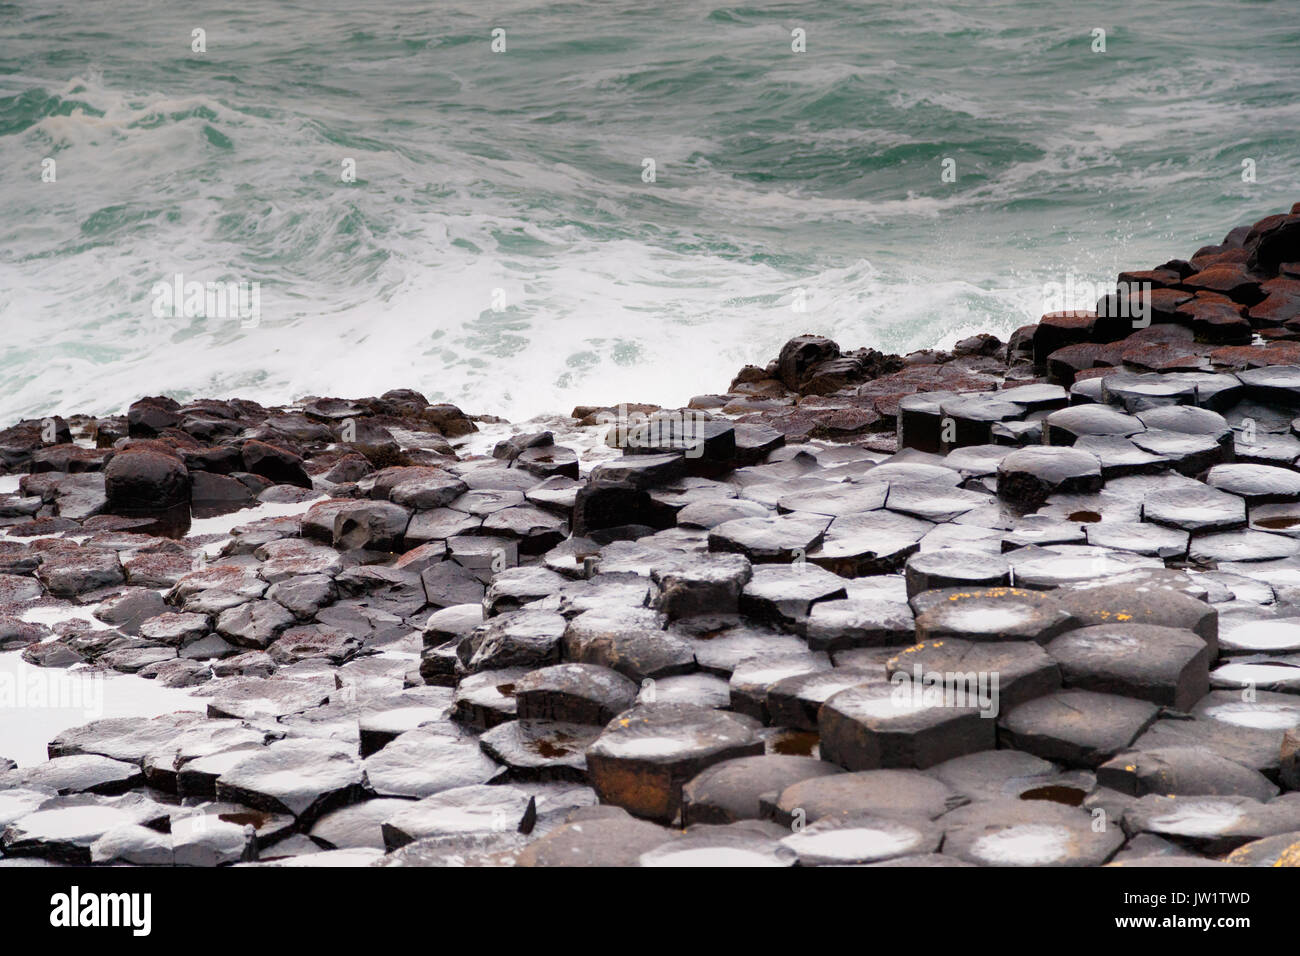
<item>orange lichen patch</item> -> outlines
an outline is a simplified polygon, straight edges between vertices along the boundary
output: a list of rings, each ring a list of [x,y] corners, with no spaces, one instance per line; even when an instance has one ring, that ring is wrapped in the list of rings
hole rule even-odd
[[[1272,865],[1274,867],[1300,867],[1300,843],[1293,843],[1282,851],[1279,855],[1277,859]]]

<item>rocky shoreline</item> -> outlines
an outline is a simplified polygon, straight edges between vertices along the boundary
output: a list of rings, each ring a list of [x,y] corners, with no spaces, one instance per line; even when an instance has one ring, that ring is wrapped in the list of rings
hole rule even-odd
[[[1002,342],[989,334],[902,357],[798,335],[767,368],[743,368],[725,393],[697,396],[687,408],[587,407],[519,429],[400,388],[376,398],[309,397],[279,409],[239,400],[140,399],[124,417],[26,420],[0,434],[0,659],[20,656],[28,684],[0,668],[0,708],[52,707],[51,690],[29,674],[134,675],[186,693],[193,706],[149,718],[104,718],[60,731],[42,763],[0,761],[0,864],[275,865],[1300,865],[1300,203],[1180,260],[1121,275],[1093,309],[1051,313]]]

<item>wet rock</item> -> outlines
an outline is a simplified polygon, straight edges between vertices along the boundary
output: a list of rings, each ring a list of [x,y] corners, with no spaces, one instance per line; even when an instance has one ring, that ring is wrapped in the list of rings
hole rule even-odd
[[[1242,866],[1289,867],[1300,865],[1300,830],[1268,837],[1241,845],[1225,858],[1226,864]]]
[[[360,650],[361,640],[355,635],[343,629],[327,625],[307,625],[288,628],[267,647],[267,651],[272,660],[281,665],[287,665],[306,660],[323,659],[337,665],[349,660]]]
[[[98,664],[125,673],[135,673],[144,667],[171,660],[176,658],[176,650],[171,648],[143,647],[121,647],[98,656]]]
[[[486,575],[516,566],[518,562],[519,547],[517,542],[506,537],[475,534],[448,538],[447,545],[450,560],[474,572],[478,572],[486,581]]]
[[[673,832],[651,823],[624,816],[569,823],[536,840],[519,854],[517,865],[526,867],[553,866],[607,867],[636,865],[641,855],[649,852],[675,838]]]
[[[751,579],[752,571],[749,560],[741,555],[722,554],[683,558],[652,569],[651,578],[654,584],[652,607],[666,615],[669,620],[705,613],[733,613],[738,609],[741,592]]]
[[[1208,665],[1210,650],[1205,641],[1191,631],[1149,624],[1111,623],[1082,628],[1056,637],[1047,647],[1047,652],[1059,666],[1065,686],[1135,698],[1187,711],[1209,690]]]
[[[151,448],[137,448],[115,453],[105,469],[105,491],[109,511],[118,514],[148,514],[186,506],[189,500],[190,480],[188,470],[179,458]]]
[[[6,606],[23,604],[38,600],[45,593],[41,583],[35,579],[18,575],[0,574],[0,601]]]
[[[304,681],[297,681],[276,676],[271,678],[253,677],[237,677],[213,682],[203,688],[203,694],[208,698],[207,711],[209,716],[254,720],[279,717],[303,712],[320,706],[328,701],[329,691]]]
[[[1202,853],[1225,854],[1253,841],[1295,831],[1300,823],[1300,802],[1282,797],[1265,804],[1245,796],[1167,796],[1152,794],[1140,798],[1123,813],[1124,830],[1132,834],[1151,833]]]
[[[763,755],[738,758],[715,764],[700,773],[683,787],[682,818],[683,825],[704,824],[725,824],[743,820],[757,820],[764,816],[762,804],[764,797],[773,805],[781,792],[801,781],[842,773],[838,767],[810,757],[774,755]]]
[[[540,719],[505,721],[482,734],[479,741],[484,752],[506,768],[504,778],[513,781],[562,781],[585,782],[587,769],[584,752],[600,733],[599,728],[589,725]]]
[[[203,614],[167,612],[148,619],[141,624],[138,631],[140,636],[151,641],[178,647],[190,645],[207,635],[210,629],[207,616]]]
[[[686,460],[683,455],[675,454],[647,454],[629,455],[604,462],[592,470],[590,481],[594,484],[619,485],[634,489],[644,489],[661,485],[682,477],[686,474]]]
[[[1163,490],[1154,490],[1143,497],[1142,514],[1145,520],[1182,529],[1193,533],[1216,530],[1227,530],[1244,526],[1246,522],[1245,501],[1237,495],[1227,493],[1216,488],[1199,485],[1198,486]]]
[[[829,661],[823,657],[805,652],[792,655],[762,654],[740,662],[730,676],[730,706],[733,711],[744,714],[764,723],[768,723],[767,693],[770,686],[785,678],[827,669]]]
[[[574,661],[608,667],[638,683],[648,678],[656,678],[685,673],[695,669],[695,652],[689,643],[662,630],[662,617],[648,609],[629,609],[625,610],[595,610],[582,612],[569,623],[564,640],[565,656]]]
[[[1078,689],[1067,689],[1023,703],[998,719],[998,744],[1074,767],[1095,767],[1132,745],[1135,739],[1154,722],[1159,710],[1156,705],[1130,698]]]
[[[484,585],[471,571],[455,561],[442,561],[431,566],[420,573],[420,579],[423,586],[427,602],[435,607],[444,608],[467,604],[481,604],[485,593]]]
[[[871,669],[841,666],[830,670],[817,670],[781,678],[765,688],[765,705],[773,725],[808,731],[816,731],[820,706],[830,697],[842,690],[861,684],[880,680],[883,675]]]
[[[1077,310],[1043,314],[1038,324],[1033,327],[1032,340],[1033,364],[1046,367],[1049,355],[1061,348],[1090,341],[1097,321],[1096,312]]]
[[[983,751],[952,759],[930,769],[928,773],[944,783],[953,791],[952,804],[1013,798],[1020,798],[1022,794],[1042,793],[1044,789],[1060,779],[1061,768],[1053,763],[1020,751],[1003,749]],[[1077,789],[1077,798],[1081,801],[1086,794],[1083,789]]]
[[[266,597],[286,610],[298,620],[309,620],[318,612],[333,601],[337,593],[331,578],[324,574],[305,574],[281,579],[267,590]]]
[[[589,535],[599,530],[634,525],[649,525],[657,520],[650,496],[644,489],[615,484],[598,484],[591,482],[578,489],[575,497],[571,522],[574,535]]]
[[[1214,753],[1190,747],[1170,747],[1120,753],[1097,768],[1097,778],[1100,785],[1138,798],[1147,794],[1180,795],[1239,795],[1266,802],[1278,794],[1278,788],[1260,773]]]
[[[192,560],[188,555],[160,553],[137,553],[122,561],[127,582],[134,586],[150,588],[168,588],[176,584],[182,576],[192,570]]]
[[[992,499],[987,495],[974,491],[949,486],[946,482],[897,483],[891,484],[887,505],[889,510],[918,518],[937,522],[954,520],[967,513],[990,503]]]
[[[161,661],[141,668],[137,673],[142,677],[156,680],[162,686],[175,688],[192,687],[206,682],[213,677],[210,667],[200,661],[177,658],[177,659]]]
[[[1290,469],[1263,465],[1233,463],[1214,466],[1206,476],[1206,482],[1213,488],[1242,497],[1251,505],[1300,500],[1300,474]]]
[[[746,718],[687,704],[640,704],[609,723],[586,753],[591,783],[603,802],[615,804],[639,816],[671,823],[681,810],[682,786],[710,765],[736,757],[760,755],[764,749],[753,722]]]
[[[1280,654],[1300,652],[1300,617],[1276,617],[1264,619],[1236,619],[1225,623],[1220,635],[1219,648],[1226,655],[1257,653]]]
[[[589,664],[567,663],[533,670],[514,684],[518,715],[521,720],[545,720],[604,726],[617,715],[631,706],[638,693],[637,685],[622,675],[608,668]]]
[[[401,734],[377,752],[367,757],[363,763],[366,786],[380,797],[422,798],[450,789],[486,783],[500,772],[498,764],[481,750],[475,739],[435,729],[413,729]]]
[[[1213,564],[1219,562],[1243,562],[1273,560],[1291,557],[1300,551],[1300,543],[1291,538],[1266,532],[1250,530],[1242,530],[1198,536],[1192,544],[1189,555],[1192,561],[1202,564]]]
[[[912,770],[881,769],[831,775],[822,774],[794,782],[781,791],[773,805],[767,793],[762,795],[762,801],[772,806],[773,820],[788,827],[797,821],[808,823],[849,815],[867,813],[893,818],[936,819],[964,802],[963,798],[944,783],[929,775]]]
[[[248,568],[232,565],[219,565],[194,571],[181,577],[167,595],[169,603],[179,603],[184,612],[216,615],[227,609],[260,597],[266,590],[267,584],[254,576]]]
[[[74,793],[120,794],[143,784],[144,778],[138,765],[97,755],[83,754],[55,758],[20,770],[12,769],[0,772],[0,789],[19,788],[44,789],[62,795]]]
[[[1150,750],[1171,747],[1193,747],[1214,753],[1268,775],[1278,776],[1281,742],[1287,729],[1300,725],[1300,712],[1292,695],[1256,691],[1254,701],[1244,701],[1239,691],[1212,691],[1195,708],[1192,719],[1163,719],[1158,721],[1134,743],[1135,749]]]
[[[203,719],[201,714],[194,712],[179,712],[145,720],[130,718],[110,718],[95,721],[63,731],[48,744],[48,753],[51,758],[84,754],[91,754],[139,765],[145,756],[175,737],[179,731]]]
[[[1149,579],[1121,577],[1116,579],[1087,582],[1085,586],[1056,592],[1055,597],[1064,609],[1081,623],[1092,625],[1117,624],[1144,624],[1186,629],[1192,631],[1210,646],[1212,654],[1218,649],[1218,612],[1208,604],[1172,587],[1163,587]]]
[[[1014,580],[1019,587],[1044,589],[1075,584],[1137,569],[1164,567],[1161,560],[1134,554],[1086,546],[1054,545],[1046,548],[1026,547],[1008,553]]]
[[[1055,595],[1026,589],[997,587],[988,589],[957,588],[919,594],[912,600],[919,613],[916,619],[916,639],[921,642],[957,639],[980,642],[1029,641],[1044,643],[1076,624],[1069,612],[1058,604]]]
[[[824,819],[783,839],[780,845],[796,853],[799,866],[831,866],[867,864],[909,855],[937,852],[943,833],[941,828],[921,818],[892,818],[866,814],[848,814]]]
[[[445,720],[450,715],[454,694],[449,688],[415,686],[389,696],[366,700],[357,719],[360,755],[367,757],[383,748],[408,731],[423,728],[439,729],[459,737],[459,730]]]
[[[929,675],[968,682],[973,694],[982,675],[986,679],[989,696],[985,711],[990,718],[1031,699],[1056,691],[1061,685],[1061,673],[1056,662],[1038,644],[1028,641],[974,642],[951,638],[923,642],[901,651],[886,663],[886,672],[892,680],[895,674],[901,674],[914,684],[923,683]]]
[[[362,766],[348,747],[328,741],[308,739],[288,739],[275,742],[241,760],[216,780],[216,798],[272,813],[290,813],[306,826],[324,813],[362,799]]]
[[[693,502],[677,512],[676,521],[679,527],[711,529],[725,522],[745,518],[759,518],[768,516],[768,509],[760,503],[741,499],[718,499]],[[1296,454],[1300,458],[1300,450]]]
[[[818,547],[807,553],[807,560],[843,577],[854,577],[885,573],[899,569],[910,555],[919,550],[919,541],[935,526],[930,522],[889,511],[878,511],[834,519]]]
[[[982,551],[951,549],[934,551],[924,551],[912,556],[906,563],[905,576],[909,597],[928,590],[951,587],[984,588],[1010,584],[1010,566],[1001,555]]]
[[[335,576],[343,569],[340,557],[334,549],[318,545],[301,539],[287,538],[265,543],[256,548],[254,554],[262,563],[258,569],[259,576],[272,585],[298,576],[315,575]]]
[[[144,826],[161,831],[166,829],[168,822],[167,808],[135,792],[115,797],[81,794],[52,798],[32,812],[17,818],[4,829],[0,844],[7,856],[37,856],[75,865],[88,865],[92,863],[91,846],[104,834],[117,827]]]
[[[1144,424],[1137,418],[1100,405],[1079,405],[1053,412],[1045,419],[1047,443],[1051,445],[1071,445],[1083,436],[1114,436],[1127,437],[1144,430]]]
[[[1004,458],[998,468],[998,495],[1004,499],[1028,508],[1038,507],[1053,494],[1089,494],[1102,488],[1102,467],[1098,457],[1088,452],[1069,448],[1041,447],[1028,448],[1013,452]]]
[[[992,747],[994,743],[994,721],[982,717],[978,706],[946,706],[942,701],[926,700],[923,687],[868,684],[843,691],[827,699],[819,714],[819,730],[823,758],[852,770],[906,767],[924,768],[965,753]]]
[[[116,553],[87,548],[78,549],[47,555],[37,571],[36,578],[56,597],[68,598],[103,588],[122,583],[124,575]]]
[[[464,604],[448,606],[428,617],[422,635],[422,642],[427,649],[465,636],[484,620],[484,612],[481,604]]]
[[[504,785],[474,785],[450,789],[411,803],[396,812],[381,825],[386,846],[390,850],[404,846],[417,840],[441,836],[518,832],[530,831],[533,812],[533,799],[522,789]]]
[[[525,605],[542,599],[557,592],[565,582],[565,578],[542,567],[519,567],[505,570],[495,576],[484,596],[483,606],[487,614],[491,616],[521,609]]]
[[[411,517],[410,512],[399,505],[388,502],[356,502],[335,511],[333,530],[333,543],[336,548],[399,552],[403,550],[402,540]]]
[[[131,635],[138,634],[142,623],[152,618],[167,612],[167,606],[160,595],[155,591],[147,589],[125,591],[114,597],[101,602],[93,613],[97,619],[115,627],[123,633]]]
[[[788,566],[776,565],[761,565],[753,569],[753,576],[745,585],[739,604],[741,610],[752,619],[793,627],[807,618],[813,606],[820,602],[847,598],[843,579],[811,563],[803,562]],[[701,608],[717,614],[726,610],[720,603],[710,608]]]
[[[217,618],[216,631],[233,643],[245,647],[264,649],[279,637],[281,632],[296,622],[294,615],[280,604],[269,600],[255,600],[224,611]]]
[[[1165,559],[1178,559],[1188,556],[1189,536],[1187,532],[1158,525],[1148,522],[1129,522],[1111,521],[1086,525],[1086,542],[1091,546],[1123,551]]]
[[[739,827],[703,827],[672,840],[640,856],[637,865],[644,867],[787,867],[795,864],[795,853],[776,842],[777,833],[769,834],[743,825]]]
[[[328,849],[376,848],[382,851],[385,847],[381,828],[384,820],[409,805],[409,801],[402,799],[377,798],[348,806],[324,815],[313,826],[310,831],[311,838]]]
[[[1258,402],[1291,408],[1300,407],[1300,366],[1292,365],[1270,365],[1259,368],[1253,368],[1238,372],[1236,376],[1244,386],[1246,397]]]
[[[708,535],[710,551],[740,553],[753,562],[777,562],[788,563],[798,556],[806,556],[821,543],[831,521],[825,518],[806,516],[784,515],[770,518],[744,518],[726,522],[713,528]]]
[[[211,513],[219,513],[251,506],[256,500],[254,493],[247,485],[235,478],[206,471],[191,471],[191,504],[196,510]]]
[[[469,673],[517,667],[534,668],[560,662],[561,645],[567,626],[565,619],[557,613],[539,610],[523,610],[499,616],[481,625],[462,640],[458,653]]]
[[[997,800],[977,803],[955,810],[944,819],[945,828],[944,853],[984,866],[1094,866],[1103,864],[1115,854],[1124,842],[1124,835],[1118,825],[1099,830],[1093,826],[1092,815],[1081,809],[1047,801]]]
[[[813,604],[803,630],[809,649],[835,651],[856,647],[876,647],[908,643],[912,641],[915,625],[911,609],[902,602],[851,599],[831,600]]]
[[[458,683],[453,703],[455,719],[471,728],[484,730],[516,718],[517,704],[515,694],[517,682],[529,672],[523,668],[511,668],[494,671],[484,671],[466,676]]]

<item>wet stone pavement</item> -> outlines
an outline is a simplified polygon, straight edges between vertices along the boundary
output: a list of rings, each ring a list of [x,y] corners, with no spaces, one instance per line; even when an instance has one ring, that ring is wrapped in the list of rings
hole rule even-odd
[[[47,741],[47,761],[0,760],[0,866],[63,864],[345,866],[570,865],[1260,866],[1300,865],[1300,213],[1246,225],[1188,258],[1125,274],[1093,312],[1049,314],[1003,343],[988,334],[901,358],[798,335],[767,368],[745,367],[724,393],[697,396],[686,409],[588,407],[516,427],[399,389],[376,398],[307,397],[279,409],[239,400],[140,399],[124,417],[27,420],[0,433],[0,650],[40,673],[129,674],[183,694],[185,706],[165,713],[69,723]],[[51,707],[34,686],[0,670],[0,705]]]

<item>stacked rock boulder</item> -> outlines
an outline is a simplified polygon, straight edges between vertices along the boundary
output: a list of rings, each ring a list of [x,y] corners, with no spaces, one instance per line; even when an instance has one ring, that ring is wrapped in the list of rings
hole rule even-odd
[[[988,334],[901,358],[799,335],[765,368],[744,368],[725,394],[698,396],[687,409],[585,407],[521,433],[403,389],[375,399],[312,398],[278,410],[243,402],[140,400],[124,419],[27,421],[0,434],[0,461],[22,481],[0,504],[0,646],[39,666],[124,671],[190,691],[194,707],[149,720],[101,719],[59,734],[45,763],[0,770],[0,857],[79,863],[317,865],[1295,865],[1300,853],[1300,344],[1300,212],[1243,227],[1188,259],[1125,275],[1092,313],[1048,316],[1002,343]],[[183,536],[174,519],[258,503],[279,509],[223,532]],[[477,428],[502,430],[491,455],[465,453]],[[52,626],[34,608],[80,609]]]

